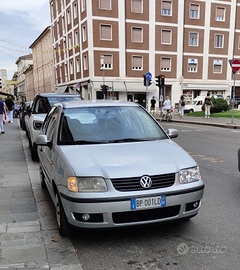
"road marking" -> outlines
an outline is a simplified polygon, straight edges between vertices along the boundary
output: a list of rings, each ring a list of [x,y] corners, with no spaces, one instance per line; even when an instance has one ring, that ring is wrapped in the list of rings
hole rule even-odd
[[[192,152],[188,152],[188,154],[189,154],[193,157],[199,157],[200,159],[208,161],[214,163],[220,163],[225,162],[223,160],[219,160],[213,157],[207,157],[203,155],[194,155],[190,153]]]

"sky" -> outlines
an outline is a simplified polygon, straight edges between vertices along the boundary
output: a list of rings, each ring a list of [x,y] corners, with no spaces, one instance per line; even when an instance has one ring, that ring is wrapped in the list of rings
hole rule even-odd
[[[21,56],[26,55],[31,53],[29,47],[39,36],[45,29],[47,27],[51,24],[49,0],[0,0],[0,69],[7,69],[8,80],[11,80],[14,73],[17,69],[16,60]]]

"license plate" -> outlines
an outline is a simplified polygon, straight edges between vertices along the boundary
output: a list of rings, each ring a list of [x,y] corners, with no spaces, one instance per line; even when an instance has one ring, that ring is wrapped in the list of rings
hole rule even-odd
[[[151,208],[163,206],[166,206],[166,197],[164,194],[163,196],[149,197],[145,198],[131,199],[131,210],[140,209]]]

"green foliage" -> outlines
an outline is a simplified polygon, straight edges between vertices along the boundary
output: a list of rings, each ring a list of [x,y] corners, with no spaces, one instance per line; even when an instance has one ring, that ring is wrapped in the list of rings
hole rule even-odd
[[[229,109],[229,105],[226,100],[222,98],[217,98],[216,100],[212,95],[211,100],[213,104],[215,106],[210,108],[211,112],[212,113],[217,113],[225,111],[228,111]],[[202,108],[202,111],[205,111],[205,104]]]

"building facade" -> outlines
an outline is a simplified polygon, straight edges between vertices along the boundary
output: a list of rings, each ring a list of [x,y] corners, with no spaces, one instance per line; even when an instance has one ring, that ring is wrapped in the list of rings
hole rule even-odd
[[[52,39],[51,28],[49,25],[32,44],[29,48],[33,49],[32,50],[33,56],[33,65],[32,70],[28,70],[29,79],[28,100],[33,100],[34,96],[38,93],[49,93],[54,92],[55,88],[54,84],[53,65],[53,60]],[[33,75],[33,81],[31,80]],[[31,72],[33,73],[31,76]]]
[[[160,93],[155,83],[155,77],[161,74],[165,76],[165,86],[163,92],[164,97],[168,95],[172,101],[172,105],[177,104],[181,93],[189,101],[199,95],[205,95],[209,90],[212,95],[225,97],[230,95],[233,83],[232,70],[228,60],[240,57],[240,0],[227,0],[223,1],[205,0],[120,0],[50,0],[52,29],[55,79],[56,91],[62,92],[73,90],[79,90],[85,99],[102,98],[101,85],[105,84],[109,86],[108,98],[137,101],[145,107],[153,95],[159,100]],[[152,73],[152,84],[146,89],[143,84],[143,74]],[[240,75],[236,73],[236,97],[240,95]]]
[[[13,94],[15,94],[17,99],[21,101],[24,100],[26,100],[27,92],[26,94],[25,76],[24,72],[29,68],[29,66],[33,64],[33,61],[32,54],[28,54],[30,55],[21,56],[17,59],[16,63],[17,67],[17,79],[18,83],[16,85],[16,92]]]

